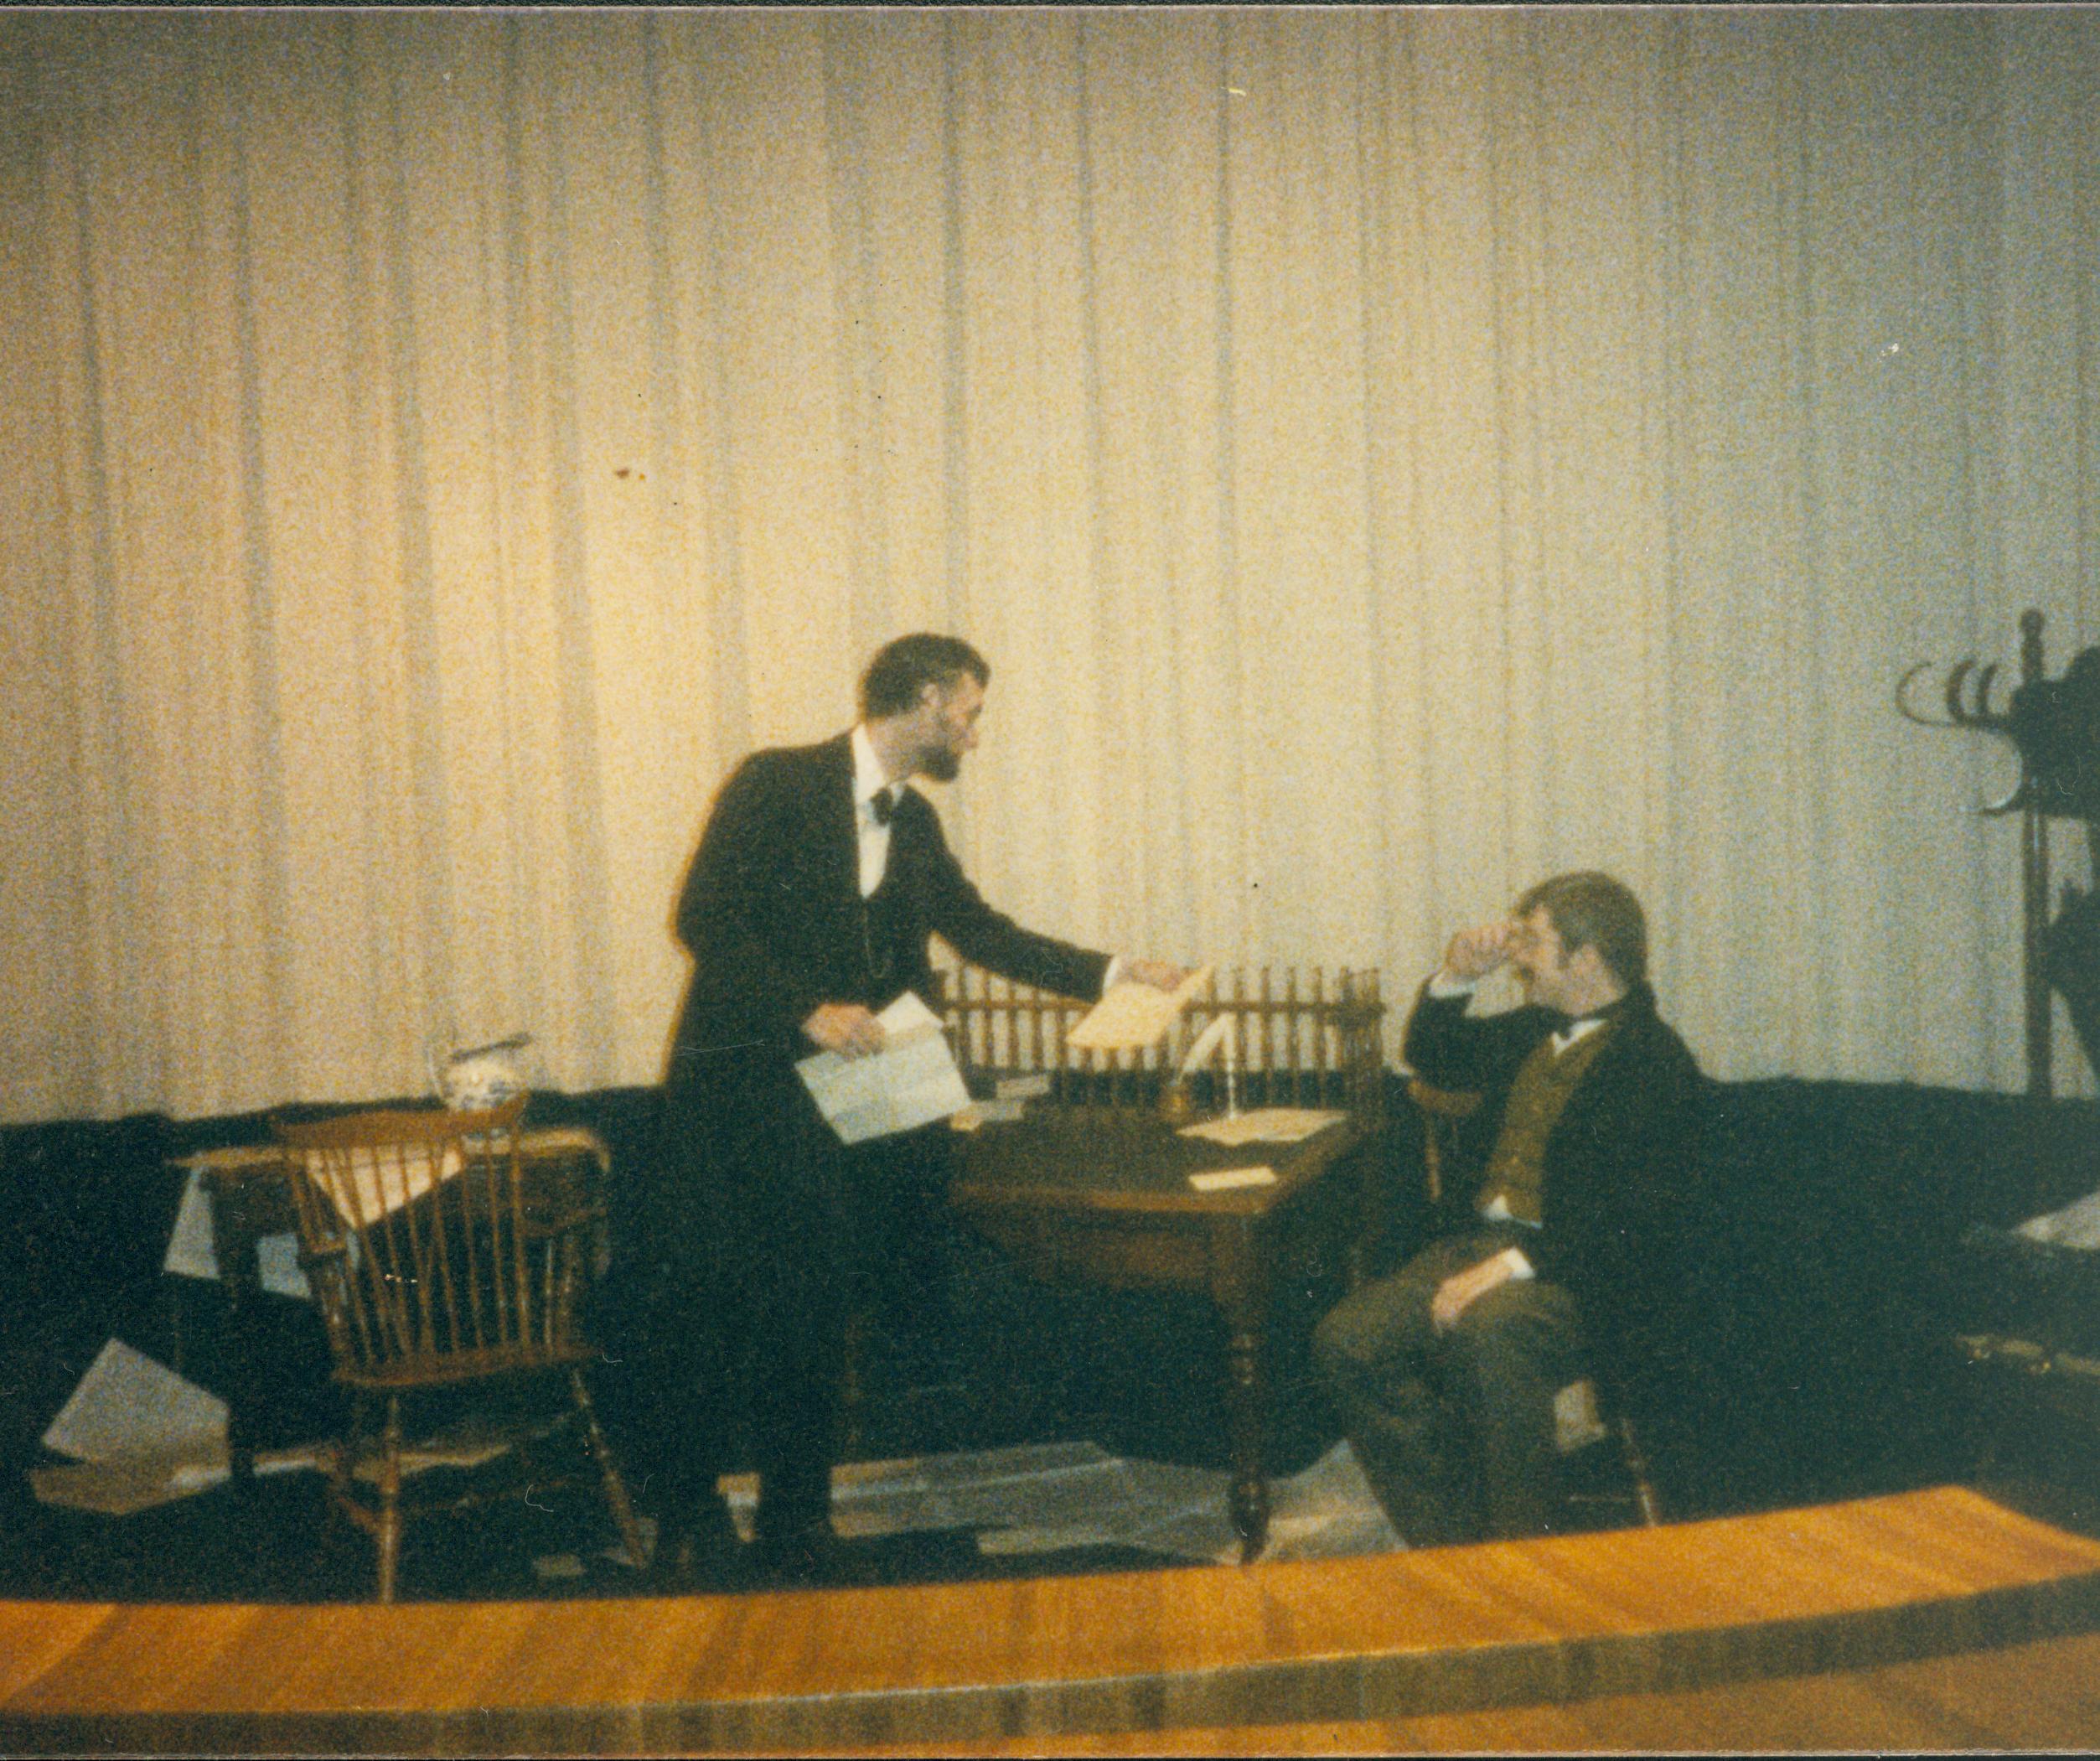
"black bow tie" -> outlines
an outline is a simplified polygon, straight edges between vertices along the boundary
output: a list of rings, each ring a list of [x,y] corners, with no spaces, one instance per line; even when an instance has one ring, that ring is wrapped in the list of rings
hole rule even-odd
[[[894,815],[896,804],[887,787],[877,790],[870,799],[868,807],[877,825],[887,825]]]

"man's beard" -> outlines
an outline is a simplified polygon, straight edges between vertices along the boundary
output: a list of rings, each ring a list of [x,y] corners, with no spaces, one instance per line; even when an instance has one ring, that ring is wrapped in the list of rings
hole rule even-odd
[[[962,755],[949,747],[942,746],[930,750],[921,759],[918,769],[922,774],[937,781],[945,783],[955,781],[959,774]]]

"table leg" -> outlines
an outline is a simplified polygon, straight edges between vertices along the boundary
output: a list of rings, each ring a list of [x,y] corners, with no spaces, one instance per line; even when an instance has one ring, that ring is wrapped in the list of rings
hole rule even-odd
[[[255,1476],[256,1393],[260,1374],[250,1320],[260,1292],[256,1232],[248,1208],[238,1190],[212,1178],[207,1183],[215,1259],[225,1292],[229,1380],[227,1438],[230,1474],[237,1487],[251,1488]]]
[[[1222,1225],[1213,1246],[1213,1292],[1228,1329],[1228,1379],[1227,1398],[1233,1467],[1228,1505],[1234,1528],[1240,1538],[1242,1563],[1253,1562],[1265,1546],[1272,1501],[1266,1469],[1268,1326],[1270,1294],[1268,1262],[1256,1222],[1234,1219]]]
[[[1353,1186],[1354,1211],[1353,1225],[1342,1249],[1342,1262],[1347,1290],[1353,1293],[1370,1278],[1375,1260],[1381,1257],[1396,1209],[1394,1194],[1388,1189],[1384,1178],[1385,1163],[1378,1135],[1353,1152],[1343,1173]],[[1346,1219],[1349,1207],[1337,1207]]]

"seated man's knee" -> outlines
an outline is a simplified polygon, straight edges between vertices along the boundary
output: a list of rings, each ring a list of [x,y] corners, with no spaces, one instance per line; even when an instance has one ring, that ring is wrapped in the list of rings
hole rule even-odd
[[[1348,1304],[1346,1297],[1342,1303],[1328,1311],[1314,1327],[1311,1340],[1311,1354],[1316,1370],[1328,1376],[1347,1372],[1358,1364],[1357,1330],[1351,1316],[1345,1313]]]
[[[1402,1349],[1409,1331],[1409,1288],[1397,1276],[1364,1285],[1345,1297],[1326,1313],[1314,1329],[1311,1344],[1316,1363],[1327,1369],[1367,1369],[1388,1360]]]
[[[1479,1374],[1497,1375],[1511,1370],[1527,1375],[1557,1373],[1561,1365],[1575,1360],[1580,1346],[1571,1308],[1558,1289],[1524,1279],[1506,1283],[1476,1299],[1462,1312],[1446,1338],[1442,1355],[1460,1366]]]

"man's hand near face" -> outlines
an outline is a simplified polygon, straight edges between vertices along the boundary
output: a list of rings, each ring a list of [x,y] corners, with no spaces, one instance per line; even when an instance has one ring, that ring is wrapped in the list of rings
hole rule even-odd
[[[1443,964],[1443,975],[1458,981],[1472,982],[1486,976],[1506,963],[1511,956],[1517,926],[1505,919],[1455,934],[1447,946]]]

